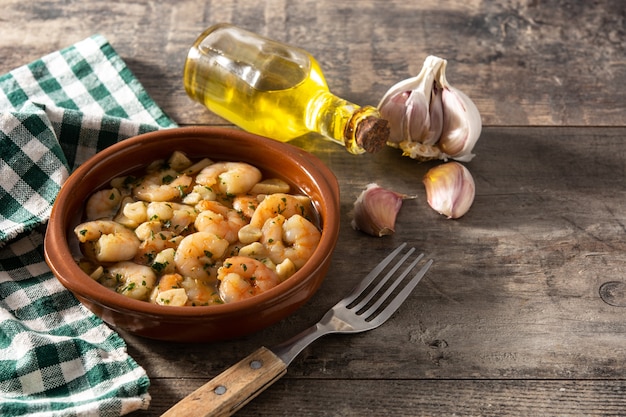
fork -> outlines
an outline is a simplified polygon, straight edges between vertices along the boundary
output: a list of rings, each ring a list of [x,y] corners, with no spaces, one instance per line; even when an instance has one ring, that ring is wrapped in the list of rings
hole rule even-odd
[[[324,335],[334,333],[359,333],[377,328],[390,318],[410,294],[434,262],[430,259],[400,290],[396,291],[410,272],[414,269],[424,255],[420,254],[412,260],[394,280],[389,281],[407,261],[416,249],[411,248],[405,253],[400,258],[375,285],[373,283],[402,251],[407,246],[404,242],[384,259],[355,287],[351,293],[328,311],[319,322],[290,339],[271,348],[262,347],[226,370],[167,410],[161,417],[216,416],[229,416],[235,413],[286,373],[288,366],[301,351],[314,341]]]

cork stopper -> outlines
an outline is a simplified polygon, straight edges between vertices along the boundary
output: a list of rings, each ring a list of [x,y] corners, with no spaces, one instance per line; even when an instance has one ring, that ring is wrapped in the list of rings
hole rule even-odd
[[[389,138],[390,130],[388,121],[374,116],[370,116],[360,121],[360,122],[356,128],[355,137],[357,145],[363,148],[367,153],[375,153],[380,151],[384,146]]]

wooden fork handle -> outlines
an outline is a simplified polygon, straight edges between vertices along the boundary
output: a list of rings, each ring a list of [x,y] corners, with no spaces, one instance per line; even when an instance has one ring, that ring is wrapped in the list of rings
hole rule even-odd
[[[261,347],[247,357],[235,364],[183,399],[163,414],[162,417],[186,417],[231,416],[286,373],[287,365],[269,349]]]

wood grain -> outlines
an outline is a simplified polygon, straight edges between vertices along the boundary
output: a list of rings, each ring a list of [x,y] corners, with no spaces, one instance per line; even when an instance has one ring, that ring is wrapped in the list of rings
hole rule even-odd
[[[220,0],[48,1],[44,3],[4,0],[0,31],[1,73],[98,32],[104,34],[156,101],[180,124],[228,125],[186,96],[181,84],[182,67],[188,47],[207,25],[225,20],[309,50],[319,60],[334,93],[359,104],[374,104],[393,83],[416,74],[428,53],[448,59],[448,80],[475,100],[486,126],[475,150],[477,157],[467,165],[476,181],[476,199],[470,212],[458,221],[447,220],[428,207],[420,178],[435,163],[418,163],[389,148],[377,155],[351,156],[333,143],[306,137],[292,143],[317,155],[337,176],[341,189],[341,231],[329,273],[318,293],[296,314],[261,332],[237,340],[206,345],[167,343],[142,339],[122,332],[130,354],[151,376],[151,409],[133,414],[139,417],[158,416],[185,396],[261,346],[273,346],[313,324],[397,243],[407,241],[436,261],[407,303],[381,328],[361,335],[330,335],[309,346],[293,362],[284,377],[240,411],[240,416],[351,416],[374,415],[413,416],[621,416],[626,408],[626,312],[625,241],[626,153],[626,4],[621,0],[574,1],[570,0],[464,0],[382,1],[274,0],[255,2]],[[350,212],[357,195],[370,181],[417,198],[403,202],[395,235],[382,238],[368,237],[350,228]]]
[[[597,0],[591,3],[567,0],[501,0],[492,2],[427,0],[418,2],[370,0],[338,2],[327,0],[244,2],[233,0],[132,1],[92,2],[51,0],[44,3],[4,0],[0,48],[0,72],[4,72],[98,32],[107,37],[157,102],[180,124],[215,124],[224,122],[187,98],[182,85],[182,67],[188,49],[196,37],[210,24],[226,21],[309,50],[320,62],[333,92],[358,104],[377,104],[386,90],[398,81],[417,74],[427,55],[433,54],[448,59],[448,79],[476,102],[486,125],[617,126],[624,124],[626,90],[616,87],[626,83],[626,4],[621,0]],[[9,22],[21,22],[18,30]]]
[[[598,417],[623,416],[626,405],[625,395],[626,385],[622,380],[611,381],[523,380],[404,380],[304,380],[291,379],[287,375],[238,413],[237,417],[260,416],[275,417],[290,416],[314,417],[384,415],[400,417],[465,416],[497,417],[514,416],[570,417],[579,416]],[[193,381],[183,381],[174,389],[180,395],[194,388]],[[158,381],[159,392],[170,391],[171,387]],[[153,406],[162,406],[162,397],[153,399]],[[149,415],[143,412],[132,414],[138,417]]]
[[[286,364],[272,352],[266,348],[261,347],[185,397],[164,413],[162,417],[186,417],[193,416],[218,417],[231,416],[269,387],[286,372]]]

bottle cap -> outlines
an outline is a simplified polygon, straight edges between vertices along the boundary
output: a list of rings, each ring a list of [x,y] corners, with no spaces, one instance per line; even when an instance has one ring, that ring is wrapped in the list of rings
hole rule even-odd
[[[355,134],[356,143],[368,153],[375,153],[381,150],[388,140],[390,132],[388,121],[374,116],[369,116],[362,120],[357,126]]]

